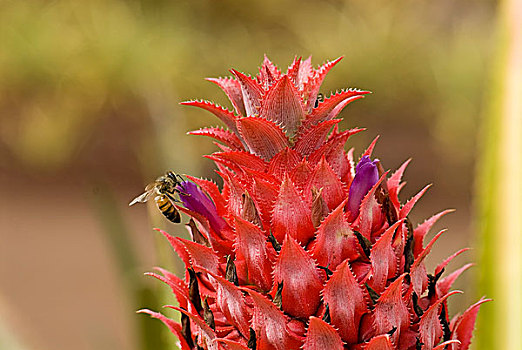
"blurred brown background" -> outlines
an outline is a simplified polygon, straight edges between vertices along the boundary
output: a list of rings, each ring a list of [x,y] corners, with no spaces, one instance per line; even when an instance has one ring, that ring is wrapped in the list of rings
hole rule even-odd
[[[492,1],[341,1],[169,1],[165,0],[23,1],[2,0],[0,8],[0,349],[143,349],[137,338],[138,322],[157,323],[133,312],[142,307],[156,307],[139,293],[139,288],[163,288],[142,273],[156,265],[171,266],[167,245],[151,228],[158,225],[177,235],[184,231],[155,216],[149,221],[146,206],[127,207],[128,202],[142,191],[144,185],[166,170],[214,178],[212,163],[200,157],[216,149],[210,140],[184,134],[189,130],[220,122],[209,113],[177,105],[182,99],[203,98],[230,105],[218,88],[202,78],[227,75],[229,67],[254,74],[265,53],[284,69],[295,56],[312,56],[315,65],[342,55],[346,58],[333,69],[322,88],[323,93],[348,86],[371,90],[373,94],[343,111],[343,127],[363,126],[369,130],[349,140],[359,155],[377,134],[382,135],[374,154],[391,170],[412,156],[402,200],[406,200],[428,183],[436,184],[412,212],[415,224],[444,208],[458,209],[435,228],[449,227],[449,232],[436,244],[430,264],[473,242],[472,205],[477,127],[484,108],[494,40],[493,25],[496,4]],[[468,292],[453,299],[452,315],[477,298],[472,287],[474,273],[468,273],[455,286]],[[458,262],[473,260],[473,251],[460,258]]]

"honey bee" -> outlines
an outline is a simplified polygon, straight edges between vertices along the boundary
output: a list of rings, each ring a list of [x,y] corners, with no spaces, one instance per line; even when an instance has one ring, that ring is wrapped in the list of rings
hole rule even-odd
[[[176,187],[183,179],[181,176],[170,171],[159,177],[153,182],[149,184],[145,187],[145,192],[133,199],[129,204],[129,207],[137,203],[144,203],[153,198],[160,212],[169,220],[174,223],[181,223],[181,216],[179,212],[174,206],[173,202],[180,202],[174,198],[174,194],[180,191]]]

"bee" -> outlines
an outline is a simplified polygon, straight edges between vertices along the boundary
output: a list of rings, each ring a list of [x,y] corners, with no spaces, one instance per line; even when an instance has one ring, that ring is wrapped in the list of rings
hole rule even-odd
[[[160,212],[169,220],[174,223],[181,223],[181,215],[172,202],[180,202],[174,198],[174,194],[180,192],[176,187],[183,179],[181,176],[171,171],[159,177],[153,182],[149,184],[145,187],[145,192],[133,199],[129,204],[129,207],[137,203],[144,203],[153,198]]]

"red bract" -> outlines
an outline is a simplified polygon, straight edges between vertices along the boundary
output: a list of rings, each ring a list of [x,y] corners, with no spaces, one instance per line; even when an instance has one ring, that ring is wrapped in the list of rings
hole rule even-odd
[[[234,107],[234,112],[207,101],[191,101],[183,104],[202,108],[216,115],[229,128],[203,128],[190,134],[211,137],[221,144],[221,151],[207,157],[214,161],[223,180],[222,190],[211,181],[191,177],[178,185],[179,209],[191,217],[189,224],[192,241],[165,235],[186,266],[185,280],[181,279],[163,270],[153,276],[168,284],[179,302],[181,320],[179,324],[154,311],[143,311],[164,322],[180,340],[181,350],[204,349],[318,349],[394,350],[401,349],[468,349],[477,312],[484,298],[450,323],[446,298],[458,292],[449,290],[455,280],[470,264],[442,277],[447,264],[464,250],[459,251],[438,265],[433,274],[428,274],[424,262],[440,234],[427,244],[423,242],[432,225],[449,211],[443,211],[414,228],[408,215],[427,188],[403,204],[399,199],[402,177],[409,160],[390,176],[372,155],[377,138],[355,162],[352,151],[346,152],[344,148],[348,138],[364,129],[339,130],[339,114],[345,106],[369,93],[355,89],[343,90],[323,99],[319,97],[320,86],[326,75],[339,59],[314,69],[310,60],[295,59],[285,74],[266,58],[255,78],[232,69],[233,78],[208,79],[223,89]]]

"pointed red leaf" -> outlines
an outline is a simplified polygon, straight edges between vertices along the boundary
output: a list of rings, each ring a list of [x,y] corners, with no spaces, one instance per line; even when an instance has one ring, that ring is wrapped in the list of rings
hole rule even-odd
[[[219,338],[215,340],[218,342],[226,345],[226,349],[229,350],[251,350],[246,346],[241,344],[241,343],[227,339]]]
[[[192,314],[180,308],[176,307],[170,307],[184,314],[190,318],[191,322],[191,326],[195,326],[196,329],[195,332],[198,336],[198,344],[206,349],[211,350],[220,350],[218,344],[215,340],[217,339],[216,333],[209,327],[201,317]]]
[[[294,85],[288,76],[284,75],[276,84],[271,87],[264,97],[262,103],[260,111],[260,116],[273,122],[281,127],[289,137],[293,137],[298,128],[301,124],[304,117],[304,111],[301,99]]]
[[[317,231],[316,238],[311,253],[319,266],[328,267],[331,271],[335,270],[340,263],[347,259],[350,261],[356,260],[359,256],[358,245],[358,241],[344,215],[344,208],[345,202],[343,202],[322,222]]]
[[[283,312],[277,308],[275,304],[264,296],[250,289],[243,288],[252,298],[254,305],[254,312],[252,320],[252,326],[256,335],[256,350],[278,350],[297,349],[302,345],[302,340],[296,335],[288,329],[287,323],[287,319]]]
[[[275,185],[270,182],[263,179],[255,179],[253,184],[253,188],[252,197],[255,201],[258,206],[260,213],[261,218],[263,222],[263,227],[267,228],[271,227],[273,206],[278,194],[279,187]]]
[[[272,174],[278,178],[283,178],[285,174],[290,172],[296,167],[299,162],[300,158],[296,151],[291,148],[285,148],[272,158],[268,167],[268,172]]]
[[[429,184],[423,188],[420,192],[413,197],[407,202],[404,205],[401,209],[399,214],[399,218],[401,219],[406,217],[410,212],[413,208],[413,207],[416,203],[432,185],[430,184]]]
[[[295,145],[295,148],[301,155],[306,157],[325,143],[329,132],[333,126],[341,121],[338,119],[323,122],[315,125],[311,127],[303,128],[299,131],[298,138]]]
[[[303,199],[296,189],[292,181],[286,176],[281,185],[278,196],[275,202],[272,217],[272,232],[278,242],[282,242],[286,234],[298,240],[300,243],[305,244],[312,238],[315,230],[311,219],[311,208],[309,204],[304,202]]]
[[[245,266],[247,274],[247,283],[254,284],[259,287],[261,291],[269,291],[272,287],[272,268],[276,253],[272,247],[268,246],[267,235],[255,225],[240,218],[236,218],[235,225],[237,237],[235,247],[237,261],[242,262]]]
[[[437,290],[439,295],[443,295],[449,292],[449,291],[451,287],[455,281],[461,274],[474,265],[474,264],[469,263],[471,264],[467,264],[456,270],[444,278],[437,282]]]
[[[313,125],[327,120],[332,119],[349,103],[357,99],[362,98],[366,94],[370,93],[369,91],[365,91],[354,89],[350,89],[344,90],[330,96],[323,101],[318,104],[317,108],[314,108],[312,112],[306,121],[306,125]]]
[[[347,196],[347,192],[343,187],[343,185],[339,178],[328,164],[324,158],[319,163],[314,171],[309,185],[307,191],[311,191],[311,188],[315,187],[316,189],[322,188],[322,194],[330,210],[332,210],[338,206]]]
[[[262,159],[255,155],[251,153],[243,151],[232,151],[228,152],[216,152],[206,158],[221,162],[225,165],[230,167],[231,169],[235,166],[241,169],[246,168],[252,169],[258,171],[264,172],[267,166],[267,164]],[[233,166],[230,166],[227,164],[233,164]]]
[[[294,85],[297,86],[297,79],[301,62],[302,58],[296,56],[293,61],[291,65],[288,67],[287,71],[286,76],[288,76]]]
[[[207,78],[206,80],[214,83],[220,87],[225,93],[233,105],[236,112],[239,116],[246,116],[245,108],[242,94],[241,85],[239,81],[229,77],[224,78]]]
[[[451,348],[447,346],[454,344],[452,345],[454,345],[458,347],[460,345],[460,341],[456,340],[450,340],[440,344],[433,348],[433,350],[447,350]]]
[[[339,329],[339,333],[342,339],[349,344],[357,343],[358,338],[358,333],[360,320],[363,314],[368,313],[367,302],[369,298],[366,290],[359,285],[354,276],[347,261],[343,261],[337,268],[328,281],[324,289],[323,296],[324,301],[329,307],[332,325]]]
[[[230,131],[223,129],[219,127],[211,127],[209,128],[204,128],[197,130],[192,131],[187,134],[191,134],[189,135],[206,136],[211,137],[218,141],[223,143],[228,146],[234,150],[244,150],[244,149],[237,135]]]
[[[237,128],[236,123],[237,117],[231,112],[223,107],[208,101],[199,101],[193,100],[195,101],[189,101],[181,102],[182,105],[193,106],[201,108],[206,110],[212,113],[216,116],[222,121],[223,121],[228,128],[235,133],[237,133]]]
[[[188,304],[190,301],[188,297],[189,293],[188,288],[183,284],[179,284],[165,277],[155,273],[145,273],[146,276],[150,276],[155,278],[161,281],[166,284],[170,287],[178,302],[180,306],[186,309],[188,308]]]
[[[454,211],[455,210],[449,209],[434,215],[419,225],[414,229],[414,256],[416,257],[422,252],[423,248],[423,242],[424,238],[429,231],[438,220],[445,215]]]
[[[309,80],[304,89],[308,92],[307,101],[307,110],[311,110],[314,106],[321,86],[326,76],[329,72],[343,57],[340,57],[332,61],[328,61],[320,67],[314,71],[314,78]]]
[[[257,114],[260,106],[263,93],[263,89],[253,78],[233,69],[231,69],[232,74],[234,74],[240,83],[242,92],[245,108],[246,118]]]
[[[381,237],[376,242],[371,249],[372,278],[370,280],[370,285],[377,293],[381,293],[386,287],[387,282],[391,277],[395,276],[398,270],[398,261],[397,256],[392,246],[392,239],[396,230],[403,222],[402,220],[395,223],[385,231]]]
[[[491,299],[485,299],[483,298],[477,302],[470,307],[457,319],[452,328],[452,340],[458,340],[461,342],[460,346],[456,345],[451,345],[451,350],[467,350],[471,342],[472,335],[476,319],[480,306],[485,302],[491,301]]]
[[[155,228],[154,230],[161,233],[169,242],[174,251],[175,251],[184,263],[186,268],[190,267],[191,265],[190,261],[190,257],[184,245],[175,238],[164,231],[160,229]]]
[[[169,329],[179,339],[181,347],[181,350],[193,350],[187,343],[185,339],[182,334],[181,325],[178,323],[170,319],[163,315],[163,314],[146,309],[143,309],[136,312],[141,313],[147,314],[154,318],[158,319],[164,323]]]
[[[274,123],[265,119],[256,117],[238,119],[238,128],[243,138],[253,153],[268,161],[279,152],[289,146],[289,142],[283,131]]]
[[[302,61],[299,67],[299,73],[298,71],[297,81],[296,85],[301,92],[304,88],[305,84],[311,79],[314,73],[313,68],[311,62],[311,56],[309,56],[306,60]]]
[[[344,349],[342,340],[336,330],[330,325],[319,318],[312,316],[309,320],[308,330],[307,331],[305,341],[302,350],[317,350],[321,349],[336,350],[342,350]]]
[[[311,200],[311,192],[309,192],[309,185],[312,174],[313,169],[311,168],[309,164],[306,160],[302,160],[292,171],[290,174],[291,179],[299,191],[302,191],[304,195],[307,200]]]
[[[400,202],[398,197],[400,190],[400,186],[402,177],[406,168],[412,159],[410,158],[403,163],[390,177],[387,182],[388,189],[390,198],[395,208],[400,208]]]
[[[295,241],[293,237],[286,235],[281,250],[274,266],[274,285],[276,288],[279,283],[283,283],[282,296],[282,309],[288,314],[300,318],[307,318],[316,312],[320,302],[320,295],[323,285],[315,262],[305,250]]]
[[[377,302],[372,316],[373,320],[373,327],[363,330],[363,340],[375,335],[389,333],[394,327],[396,330],[391,337],[393,341],[397,340],[402,332],[408,329],[410,322],[410,315],[407,306],[402,297],[402,286],[405,275],[403,274],[392,283],[389,286],[380,297]]]
[[[215,274],[211,274],[216,281],[217,290],[216,291],[216,304],[230,324],[234,325],[244,337],[248,338],[251,313],[246,304],[244,295],[240,289],[232,283],[222,277]]]
[[[382,334],[370,340],[366,346],[365,345],[364,350],[396,350],[396,348],[393,344],[388,334]]]
[[[361,158],[365,156],[367,156],[371,157],[374,149],[378,140],[379,140],[380,136],[381,135],[377,135],[373,140],[366,150],[365,151],[361,156]]]
[[[280,79],[281,75],[281,72],[277,66],[273,63],[270,60],[265,54],[264,59],[258,75],[260,81],[262,82],[265,89],[271,86],[275,81]]]
[[[209,248],[188,240],[177,237],[176,240],[183,244],[189,254],[191,258],[192,266],[197,267],[201,267],[214,273],[219,273],[220,267],[219,268],[220,263],[219,258],[216,253]]]
[[[446,230],[442,230],[433,238],[415,260],[411,267],[411,271],[410,274],[413,288],[417,296],[421,296],[426,289],[428,284],[428,279],[424,262],[425,257],[428,255],[431,249],[434,244]]]
[[[421,341],[427,349],[432,349],[439,341],[443,333],[443,330],[439,318],[439,308],[442,303],[445,302],[448,297],[455,294],[462,293],[461,291],[454,291],[445,295],[429,307],[423,314],[420,319],[419,326],[420,339]]]
[[[463,248],[456,252],[446,259],[436,267],[434,274],[436,275],[440,273],[453,259],[462,253],[467,251],[471,249],[469,248]]]

